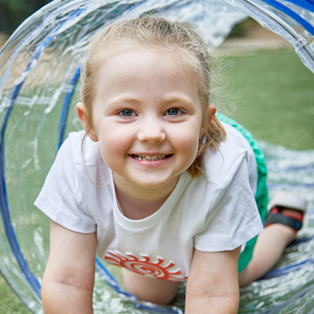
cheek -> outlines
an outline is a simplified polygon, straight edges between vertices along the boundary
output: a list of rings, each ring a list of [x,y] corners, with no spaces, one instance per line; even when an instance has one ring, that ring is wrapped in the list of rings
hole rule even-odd
[[[198,128],[185,128],[173,138],[173,142],[175,143],[175,147],[177,151],[177,152],[181,153],[183,158],[189,158],[189,163],[192,159],[193,162],[196,157],[198,151],[199,141],[200,132]]]
[[[125,156],[126,151],[130,145],[131,141],[131,136],[130,132],[125,132],[124,127],[114,127],[108,122],[104,121],[103,126],[99,128],[98,134],[98,138],[100,143],[101,151],[103,157],[106,163],[111,163],[120,158]]]

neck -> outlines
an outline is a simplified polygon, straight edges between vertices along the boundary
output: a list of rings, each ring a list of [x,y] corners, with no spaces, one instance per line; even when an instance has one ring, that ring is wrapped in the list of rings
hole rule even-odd
[[[125,180],[119,176],[114,174],[113,176],[115,184],[116,195],[123,213],[127,218],[134,219],[142,219],[147,217],[151,215],[155,212],[161,207],[173,190],[178,182],[178,178],[170,182],[166,185],[161,187],[155,188],[148,188],[136,186],[132,186],[132,184],[126,184]]]

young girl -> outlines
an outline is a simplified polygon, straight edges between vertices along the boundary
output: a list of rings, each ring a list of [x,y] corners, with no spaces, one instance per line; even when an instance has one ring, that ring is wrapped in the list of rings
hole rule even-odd
[[[77,113],[86,131],[71,133],[61,148],[47,177],[43,188],[35,204],[51,218],[50,254],[42,285],[42,297],[45,313],[92,313],[92,298],[96,254],[110,263],[122,267],[126,289],[140,299],[166,305],[172,300],[181,281],[187,280],[185,313],[237,313],[239,298],[239,285],[246,285],[260,277],[274,265],[301,225],[305,203],[296,196],[282,195],[272,204],[267,224],[271,224],[262,232],[267,203],[266,171],[261,152],[249,133],[232,121],[220,122],[215,115],[217,110],[209,101],[210,79],[210,56],[204,41],[185,23],[169,22],[163,18],[146,16],[132,20],[115,22],[101,32],[93,41],[82,71],[82,103],[77,103]],[[252,257],[256,236],[261,232]]]

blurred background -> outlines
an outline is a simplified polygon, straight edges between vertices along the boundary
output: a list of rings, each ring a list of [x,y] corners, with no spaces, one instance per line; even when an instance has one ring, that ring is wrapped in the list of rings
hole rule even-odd
[[[45,0],[0,0],[0,49],[9,37],[18,26],[28,17],[43,6],[51,1]]]
[[[26,18],[46,4],[51,1],[45,0],[0,0],[0,32],[3,37],[7,36],[13,32]]]

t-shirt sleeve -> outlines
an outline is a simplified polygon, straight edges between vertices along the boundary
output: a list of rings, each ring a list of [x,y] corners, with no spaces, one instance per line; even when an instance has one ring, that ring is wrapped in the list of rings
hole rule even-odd
[[[81,197],[82,193],[78,184],[78,180],[77,167],[82,167],[82,165],[75,163],[73,159],[74,154],[71,143],[71,139],[69,137],[62,145],[52,166],[47,176],[42,189],[34,204],[53,221],[70,230],[82,233],[93,233],[96,229],[95,219],[84,210],[84,206],[81,201]]]
[[[194,244],[195,248],[201,251],[215,252],[227,250],[232,250],[242,245],[260,233],[263,229],[261,220],[252,190],[249,183],[247,161],[244,157],[241,162],[239,162],[236,170],[232,169],[229,171],[235,174],[222,189],[217,189],[211,209],[207,215],[203,226],[194,238]]]

